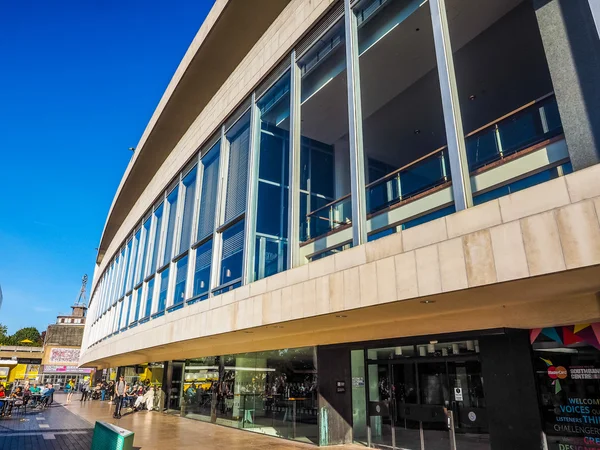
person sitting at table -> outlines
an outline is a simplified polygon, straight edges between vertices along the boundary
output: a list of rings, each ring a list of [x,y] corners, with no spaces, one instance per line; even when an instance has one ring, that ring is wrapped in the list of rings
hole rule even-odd
[[[137,411],[141,409],[144,404],[149,411],[153,410],[154,396],[154,388],[150,387],[145,394],[138,396],[134,406],[134,410]]]
[[[39,402],[41,407],[48,406],[52,401],[52,397],[55,390],[54,389],[51,384],[49,384],[42,390],[41,397],[40,402]]]
[[[13,406],[18,406],[19,407],[23,405],[24,397],[23,388],[20,386],[18,386],[15,391],[10,396],[10,398],[14,399],[14,402],[9,403],[8,408],[8,410],[5,415],[8,417],[11,417]]]
[[[4,410],[7,402],[4,400],[6,397],[5,387],[2,385],[0,385],[0,416],[3,417],[4,415]]]
[[[31,395],[31,400],[32,406],[36,406],[39,396],[40,392],[40,388],[38,387],[37,383],[33,383],[33,384],[34,385],[29,388]]]

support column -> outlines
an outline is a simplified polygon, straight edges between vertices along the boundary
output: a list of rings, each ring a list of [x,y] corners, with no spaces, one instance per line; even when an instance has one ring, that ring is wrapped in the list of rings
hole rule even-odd
[[[600,15],[599,7],[594,7],[595,12],[590,9],[590,5],[598,0],[585,1],[561,0],[533,0],[539,28],[554,88],[570,157],[574,170],[579,170],[600,163],[600,84],[598,76],[600,72],[600,40],[592,12]]]
[[[352,426],[353,414],[352,410],[350,352],[348,348],[335,348],[317,347],[317,356],[318,378],[319,387],[318,392],[319,430],[319,446],[352,443]],[[338,382],[346,383],[344,386],[338,386]],[[344,392],[340,392],[343,388]]]
[[[540,412],[537,397],[529,334],[526,330],[507,330],[506,334],[479,337],[482,373],[483,377],[491,446],[491,450],[501,450],[506,449],[519,450],[542,449],[542,433]]]
[[[352,217],[353,245],[357,246],[367,242],[365,178],[364,157],[362,127],[362,118],[358,53],[357,21],[350,5],[351,0],[344,0],[345,13],[344,17],[345,23],[346,45],[347,81],[348,98],[350,161],[351,183]]]
[[[473,206],[473,202],[463,129],[453,57],[446,11],[445,0],[429,0],[430,7],[441,95],[448,149],[453,193],[456,211],[459,211]]]
[[[290,139],[289,162],[289,187],[288,210],[288,237],[287,268],[290,269],[299,265],[300,203],[301,145],[301,76],[300,69],[296,62],[296,53],[294,49],[291,54],[290,71]]]

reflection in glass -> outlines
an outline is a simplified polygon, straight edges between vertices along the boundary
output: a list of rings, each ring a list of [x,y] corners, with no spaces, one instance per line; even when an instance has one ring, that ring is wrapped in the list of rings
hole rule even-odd
[[[153,303],[153,296],[154,290],[155,278],[153,278],[148,281],[147,286],[146,302],[145,309],[145,313],[144,317],[149,317],[152,311]]]
[[[285,249],[287,245],[287,234],[289,174],[289,125],[290,103],[290,76],[288,72],[271,87],[257,103],[260,116],[259,151],[259,168],[256,233],[255,264],[254,281],[285,270],[286,266]]]
[[[223,239],[222,248],[221,271],[219,281],[219,285],[223,285],[242,278],[243,258],[244,234],[244,221],[242,220],[229,228],[223,232],[222,241]]]
[[[304,241],[321,235],[351,221],[351,203],[327,211],[327,213],[312,217],[310,213],[334,200],[350,193],[349,139],[346,67],[344,22],[340,20],[331,27],[298,61],[301,74],[301,159],[300,239]]]
[[[151,223],[151,216],[143,224],[142,228],[143,230],[142,243],[140,249],[141,260],[140,265],[140,269],[136,276],[135,285],[139,284],[143,280],[146,275],[148,270],[147,263],[148,256],[149,250],[149,246]]]
[[[168,288],[169,272],[169,268],[167,268],[157,276],[161,277],[160,278],[159,292],[157,312],[154,314],[158,314],[164,312],[166,305],[167,296]]]
[[[184,389],[182,411],[184,416],[280,437],[318,443],[317,410],[317,388],[316,365],[314,348],[288,349],[187,360],[184,371]]]
[[[175,284],[174,299],[173,304],[176,305],[183,303],[185,299],[185,290],[187,277],[188,261],[188,256],[186,255],[180,259],[177,263],[176,268],[176,277]]]
[[[353,8],[357,18],[361,97],[363,124],[363,143],[366,160],[365,175],[367,184],[366,197],[368,214],[376,213],[401,202],[413,201],[449,181],[450,174],[446,143],[445,129],[433,36],[432,25],[428,3],[409,0],[362,0]],[[427,211],[411,205],[419,215]],[[439,208],[444,204],[430,204],[426,208]],[[386,225],[392,225],[395,217],[391,216]]]
[[[201,160],[200,164],[202,165],[203,169],[200,198],[201,196],[198,220],[197,240],[201,240],[214,232],[215,224],[215,217],[217,197],[217,193],[219,176],[219,155],[220,141],[218,141]]]
[[[175,225],[177,214],[178,188],[176,188],[167,196],[168,213],[168,217],[164,250],[161,265],[164,265],[170,262],[172,256],[175,229]]]
[[[226,138],[229,144],[229,154],[227,182],[224,219],[225,223],[237,217],[245,211],[248,173],[248,163],[250,139],[250,112],[248,112],[237,121],[226,134]]]
[[[163,208],[162,202],[154,211],[154,237],[152,253],[151,262],[148,272],[148,275],[152,274],[156,270],[156,266],[158,259],[158,253],[160,244],[161,230],[162,226]]]
[[[133,295],[135,300],[135,312],[133,320],[135,322],[137,322],[140,317],[141,307],[141,302],[142,298],[141,297],[141,292],[142,290],[143,289],[139,288],[135,290]]]
[[[193,292],[193,297],[199,297],[203,299],[207,298],[209,293],[210,285],[212,246],[213,241],[211,240],[203,244],[196,249],[194,281]]]
[[[192,228],[195,196],[196,184],[196,177],[197,169],[195,166],[183,179],[182,183],[184,188],[183,197],[183,209],[181,223],[181,234],[178,252],[181,253],[189,248],[191,239]]]

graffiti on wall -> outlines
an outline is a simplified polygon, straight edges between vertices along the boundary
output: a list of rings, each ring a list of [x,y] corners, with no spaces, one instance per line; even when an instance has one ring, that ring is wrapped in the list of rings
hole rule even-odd
[[[80,349],[60,348],[52,348],[50,355],[50,362],[54,363],[55,362],[71,362],[76,363],[79,361],[80,353]]]

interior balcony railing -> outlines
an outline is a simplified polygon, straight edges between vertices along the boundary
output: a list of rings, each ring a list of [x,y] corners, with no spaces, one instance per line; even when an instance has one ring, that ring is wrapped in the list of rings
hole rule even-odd
[[[551,92],[537,100],[530,102],[499,118],[467,134],[465,140],[469,169],[472,177],[529,153],[541,146],[560,138],[563,132],[555,96]],[[369,220],[373,217],[422,198],[451,185],[451,178],[447,146],[439,148],[371,183],[366,186],[367,212]],[[322,237],[351,227],[351,196],[348,194],[313,211],[306,216],[308,233],[306,242],[314,241]],[[500,181],[508,181],[512,178],[509,174],[505,179]]]

